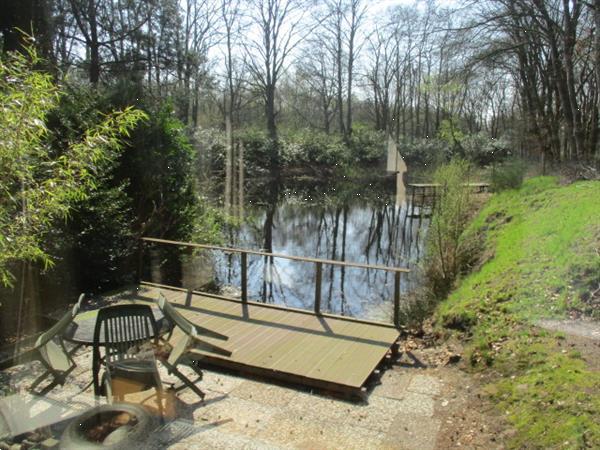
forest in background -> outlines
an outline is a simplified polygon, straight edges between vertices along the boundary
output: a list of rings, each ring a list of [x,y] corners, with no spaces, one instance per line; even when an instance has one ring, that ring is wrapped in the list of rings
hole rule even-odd
[[[34,305],[41,292],[59,292],[52,297],[68,298],[64,291],[101,291],[134,281],[140,235],[218,243],[220,226],[230,219],[202,196],[198,186],[215,176],[231,179],[241,152],[246,175],[277,177],[284,173],[336,174],[382,163],[388,136],[397,142],[410,167],[431,166],[460,155],[480,165],[488,165],[513,154],[554,164],[599,164],[598,125],[600,90],[600,7],[597,2],[550,0],[371,2],[364,0],[145,0],[8,0],[0,18],[2,59],[14,51],[24,53],[32,46],[42,58],[32,70],[48,73],[61,95],[56,107],[45,117],[46,134],[42,143],[57,158],[110,112],[132,106],[146,114],[129,133],[113,163],[94,173],[94,190],[70,203],[67,220],[55,220],[39,238],[43,250],[55,264],[51,277],[37,277],[47,269],[34,260],[11,262],[15,289],[2,296],[12,297],[25,285],[19,296]],[[225,190],[224,205],[231,204],[233,192]],[[39,171],[34,175],[43,182],[45,175]]]
[[[199,141],[208,129],[230,134],[251,129],[273,139],[306,142],[305,130],[341,137],[347,145],[353,135],[379,131],[403,143],[401,148],[410,157],[433,151],[440,139],[457,151],[507,150],[529,154],[543,154],[552,160],[592,159],[597,155],[600,42],[597,30],[600,19],[597,2],[552,0],[369,2],[362,0],[255,0],[248,2],[237,0],[30,0],[10,1],[2,20],[4,51],[18,49],[23,39],[15,27],[35,36],[40,51],[59,80],[105,88],[120,83],[139,90],[131,99],[150,99],[155,105],[170,102],[190,137]],[[272,164],[279,163],[279,146],[271,146]],[[225,136],[220,144],[229,149],[233,138]]]

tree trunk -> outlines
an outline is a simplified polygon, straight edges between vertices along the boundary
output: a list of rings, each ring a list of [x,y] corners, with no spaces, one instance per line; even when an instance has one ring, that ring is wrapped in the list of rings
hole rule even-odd
[[[100,63],[99,48],[97,24],[96,9],[95,0],[88,0],[89,37],[88,44],[90,55],[89,80],[94,86],[98,83],[100,75]]]
[[[267,123],[267,128],[269,136],[273,141],[277,141],[277,130],[275,118],[275,88],[273,84],[266,86],[265,99],[265,111]]]

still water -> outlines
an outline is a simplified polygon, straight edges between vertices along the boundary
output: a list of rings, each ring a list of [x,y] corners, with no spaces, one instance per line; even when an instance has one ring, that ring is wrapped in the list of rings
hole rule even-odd
[[[239,217],[239,225],[230,227],[226,232],[226,246],[271,252],[281,254],[413,269],[418,265],[423,252],[423,242],[428,222],[418,207],[414,207],[405,199],[402,179],[393,175],[368,178],[327,180],[307,179],[270,180],[246,179],[243,192],[228,207],[230,214]],[[321,286],[321,311],[377,320],[390,321],[394,288],[394,273],[380,270],[328,265],[324,263]],[[248,297],[253,300],[306,309],[313,309],[315,294],[315,263],[248,254]],[[214,251],[204,251],[187,256],[182,265],[181,282],[184,287],[198,289],[209,281],[227,296],[240,297],[240,255]],[[401,275],[401,293],[405,295],[417,285],[416,272]],[[161,277],[157,272],[153,278]]]

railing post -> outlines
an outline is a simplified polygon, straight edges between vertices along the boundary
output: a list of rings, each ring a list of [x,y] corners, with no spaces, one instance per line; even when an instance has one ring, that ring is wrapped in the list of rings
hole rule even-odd
[[[240,252],[241,258],[241,296],[242,302],[247,303],[247,252]]]
[[[314,307],[315,314],[319,315],[321,306],[321,295],[322,273],[322,262],[316,262],[315,292],[315,296]]]
[[[142,282],[143,268],[143,258],[145,247],[145,242],[142,237],[140,240],[138,258],[138,274],[137,272],[138,279],[138,283]]]
[[[394,274],[394,313],[393,311],[394,316],[393,321],[394,319],[394,324],[398,329],[400,326],[400,319],[399,315],[400,311],[400,284],[401,272],[397,271]]]

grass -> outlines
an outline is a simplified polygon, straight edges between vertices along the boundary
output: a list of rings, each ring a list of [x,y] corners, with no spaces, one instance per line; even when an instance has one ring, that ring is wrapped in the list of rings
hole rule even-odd
[[[493,196],[468,229],[469,236],[484,236],[485,244],[481,266],[462,280],[449,298],[440,305],[436,313],[438,326],[447,329],[458,329],[468,340],[466,356],[474,370],[488,371],[492,380],[486,389],[518,432],[508,445],[517,448],[600,448],[600,372],[589,369],[579,353],[566,349],[563,335],[540,330],[533,324],[539,318],[559,318],[574,310],[598,318],[598,311],[590,301],[590,292],[598,288],[600,277],[599,243],[600,239],[600,182],[580,182],[567,186],[559,186],[553,177],[538,177],[525,182],[521,189],[506,191]]]

